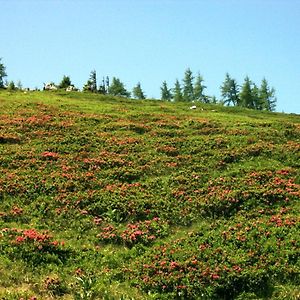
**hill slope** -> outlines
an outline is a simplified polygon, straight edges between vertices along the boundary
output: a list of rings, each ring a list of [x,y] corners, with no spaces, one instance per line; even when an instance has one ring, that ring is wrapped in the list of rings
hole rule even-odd
[[[256,299],[299,299],[299,278],[300,116],[271,113],[199,104],[196,110],[190,110],[187,103],[167,103],[159,101],[135,101],[81,93],[37,92],[24,94],[0,92],[0,296],[4,299],[73,299]]]

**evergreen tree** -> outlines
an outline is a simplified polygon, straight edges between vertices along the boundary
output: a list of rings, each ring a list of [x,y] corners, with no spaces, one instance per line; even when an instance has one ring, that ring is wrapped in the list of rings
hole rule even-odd
[[[173,98],[175,102],[178,102],[183,100],[182,90],[179,82],[178,79],[176,79],[175,86],[173,90]]]
[[[252,97],[253,105],[256,110],[262,110],[263,108],[261,99],[259,94],[259,90],[256,84],[254,83],[253,82],[252,89]]]
[[[200,101],[206,103],[210,102],[209,101],[209,98],[204,95],[204,90],[206,87],[207,86],[203,85],[203,81],[204,81],[201,75],[198,72],[198,75],[197,75],[193,91],[193,95],[194,99],[192,100]]]
[[[130,92],[127,91],[123,83],[118,78],[114,77],[112,78],[112,82],[108,89],[108,93],[112,95],[117,96],[130,97]]]
[[[266,79],[264,78],[261,83],[261,86],[259,90],[259,96],[261,103],[262,109],[264,109],[270,111],[275,111],[276,105],[277,100],[275,96],[275,90],[274,88],[270,88]]]
[[[62,80],[59,85],[59,88],[64,89],[65,89],[72,85],[71,81],[69,76],[66,76],[64,75]]]
[[[194,96],[193,79],[192,72],[189,68],[185,71],[185,75],[183,81],[183,95],[184,101],[192,101],[194,100]]]
[[[133,89],[133,97],[137,99],[145,99],[145,96],[143,92],[139,81],[136,86]]]
[[[6,70],[5,66],[1,63],[2,58],[0,58],[0,89],[3,88],[4,88],[4,78],[7,77]]]
[[[87,82],[84,86],[83,89],[83,91],[86,91],[97,92],[97,80],[96,71],[94,70],[92,71],[91,71],[89,80]]]
[[[90,76],[91,84],[91,88],[92,92],[97,92],[97,78],[96,71],[94,70],[92,71],[91,72]]]
[[[252,86],[253,83],[251,81],[248,76],[244,79],[244,82],[241,89],[239,97],[240,97],[240,104],[241,106],[254,109],[255,107],[255,100],[253,95]]]
[[[225,80],[220,88],[221,90],[222,99],[224,104],[231,105],[235,106],[240,104],[239,94],[239,89],[236,80],[231,78],[229,74],[227,72],[226,75]]]
[[[171,91],[167,86],[167,85],[166,81],[164,81],[161,88],[161,100],[171,101],[172,97],[172,95]]]

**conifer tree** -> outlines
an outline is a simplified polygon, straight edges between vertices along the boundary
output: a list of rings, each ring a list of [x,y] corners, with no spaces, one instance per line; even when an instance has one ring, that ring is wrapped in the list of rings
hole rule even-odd
[[[64,75],[62,80],[59,85],[59,88],[64,89],[65,89],[72,85],[71,81],[69,76],[66,76]]]
[[[259,91],[259,97],[261,102],[262,108],[263,109],[270,111],[275,111],[276,105],[277,100],[275,96],[275,90],[274,88],[270,88],[266,79],[264,78],[261,83],[261,85]]]
[[[194,96],[193,79],[192,72],[189,68],[185,71],[185,75],[183,81],[183,97],[184,101],[192,101],[194,100]]]
[[[166,81],[164,81],[161,88],[161,100],[171,101],[172,97],[172,95],[171,91],[168,87]]]
[[[239,97],[240,97],[240,102],[241,106],[254,109],[255,107],[255,102],[252,90],[252,83],[248,76],[247,75],[242,86]]]
[[[256,110],[262,110],[263,108],[261,99],[259,93],[259,89],[255,83],[253,83],[252,86],[252,97],[253,105]]]
[[[204,90],[206,87],[207,86],[203,85],[203,81],[204,81],[202,76],[198,73],[197,77],[196,78],[194,87],[193,92],[193,100],[200,101],[206,103],[210,102],[209,101],[209,98],[204,95]]]
[[[130,92],[127,91],[124,85],[120,80],[119,78],[113,77],[112,80],[112,82],[108,89],[108,93],[112,95],[117,96],[130,97]]]
[[[91,88],[92,92],[97,92],[97,78],[96,71],[94,70],[93,71],[92,70],[90,75],[91,85],[92,83]]]
[[[220,86],[222,98],[224,104],[231,105],[235,106],[240,104],[239,94],[239,90],[238,85],[235,79],[232,79],[228,73],[226,73],[225,79],[221,87]]]
[[[0,58],[0,89],[3,88],[4,88],[4,78],[7,77],[6,71],[6,67],[2,64],[4,63],[1,63],[2,58]]]
[[[133,97],[137,99],[145,99],[145,96],[142,90],[140,82],[138,82],[136,86],[133,89]]]
[[[173,98],[175,102],[178,102],[183,100],[182,90],[179,82],[178,79],[176,79],[175,86],[173,90]]]
[[[84,86],[83,89],[83,91],[86,91],[97,92],[97,80],[96,71],[94,70],[92,71],[91,71],[89,80],[87,82]]]

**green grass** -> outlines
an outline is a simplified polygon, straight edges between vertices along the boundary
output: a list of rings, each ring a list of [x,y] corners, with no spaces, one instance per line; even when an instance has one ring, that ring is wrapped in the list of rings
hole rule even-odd
[[[152,100],[132,100],[84,93],[48,92],[12,93],[0,91],[0,299],[123,299],[299,299],[299,266],[300,130],[300,116],[210,105],[197,104],[197,110],[190,110],[188,103],[170,103]]]

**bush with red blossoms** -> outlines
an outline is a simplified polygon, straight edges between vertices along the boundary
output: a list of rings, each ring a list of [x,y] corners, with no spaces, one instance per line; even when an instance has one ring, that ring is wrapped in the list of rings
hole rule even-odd
[[[52,152],[46,151],[42,153],[42,158],[50,160],[58,160],[59,156],[59,154],[55,152]]]
[[[37,263],[50,261],[55,262],[66,259],[70,250],[66,249],[64,241],[59,241],[54,239],[52,235],[47,232],[40,232],[33,228],[28,229],[10,228],[4,228],[0,230],[0,243],[4,251],[3,252],[9,256],[13,255],[16,259],[17,258],[25,259],[32,262]]]
[[[99,240],[106,243],[110,243],[123,244],[130,247],[138,243],[146,245],[152,244],[156,239],[164,237],[169,234],[169,226],[167,222],[156,217],[150,220],[140,221],[135,223],[131,223],[127,224],[125,228],[117,228],[112,225],[107,225],[102,227],[101,231],[98,235]]]

